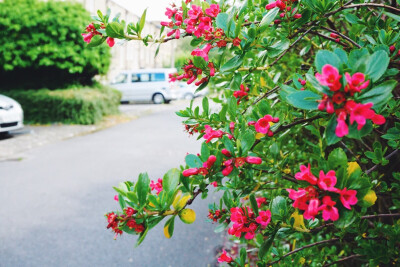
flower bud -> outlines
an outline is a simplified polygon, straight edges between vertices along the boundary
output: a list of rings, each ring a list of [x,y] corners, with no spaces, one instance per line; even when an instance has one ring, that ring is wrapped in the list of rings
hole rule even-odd
[[[389,47],[390,52],[393,53],[395,50],[396,49],[394,45],[393,45]]]
[[[188,177],[193,175],[197,175],[199,173],[199,169],[197,168],[190,168],[192,169],[187,169],[182,172],[183,176]]]
[[[296,19],[298,19],[302,17],[302,15],[298,13],[299,14],[295,14],[293,17]]]
[[[229,157],[231,157],[232,156],[230,152],[226,149],[225,148],[221,150],[221,152],[224,156]]]
[[[249,156],[248,155],[245,159],[246,162],[250,164],[256,164],[258,165],[262,163],[262,159],[258,157]]]
[[[330,37],[333,38],[337,38],[340,36],[335,33],[330,33]]]

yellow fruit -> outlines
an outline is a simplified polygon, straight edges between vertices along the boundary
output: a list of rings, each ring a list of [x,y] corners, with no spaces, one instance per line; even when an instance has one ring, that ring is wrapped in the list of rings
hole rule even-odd
[[[377,199],[377,197],[375,191],[371,190],[369,190],[367,194],[364,196],[363,200],[371,206],[374,205]]]
[[[257,141],[258,140],[265,136],[265,134],[259,133],[257,133],[255,137],[256,137]]]
[[[294,218],[294,221],[293,228],[298,231],[303,232],[309,232],[309,230],[305,227],[303,215],[299,214],[298,210],[296,210],[291,216],[291,218]]]
[[[306,261],[304,257],[302,257],[299,259],[299,263],[302,265],[304,265]]]
[[[287,168],[282,171],[286,174],[290,174],[291,172],[292,171],[288,168]]]
[[[168,232],[169,225],[165,225],[167,226],[164,226],[164,233],[165,237],[169,239],[170,238],[172,237],[169,235],[169,230]]]
[[[176,206],[176,210],[179,210],[183,208],[191,197],[191,195],[189,194],[184,196],[180,199],[180,200]]]
[[[350,175],[355,171],[358,169],[361,169],[358,163],[356,162],[348,162],[348,166],[347,171],[349,176]]]
[[[175,210],[176,208],[178,203],[182,195],[182,191],[178,191],[176,194],[176,195],[172,204],[174,208]]]
[[[183,209],[183,210],[179,212],[179,216],[183,223],[190,224],[194,222],[196,218],[196,214],[194,210],[190,209]]]

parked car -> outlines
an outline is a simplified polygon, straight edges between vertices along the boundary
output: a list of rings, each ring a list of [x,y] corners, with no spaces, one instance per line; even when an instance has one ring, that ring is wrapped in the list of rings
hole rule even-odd
[[[23,112],[22,108],[20,104],[14,100],[6,96],[2,95],[0,95],[0,133],[9,132],[7,131],[15,130],[19,129],[23,127]]]
[[[155,104],[169,103],[172,100],[178,99],[179,95],[179,87],[174,83],[169,83],[169,74],[178,72],[173,68],[168,69],[145,69],[125,71],[120,72],[111,83],[112,87],[120,91],[122,94],[121,102],[128,102],[132,101],[139,102],[147,102],[151,101]]]
[[[193,99],[197,97],[201,97],[206,95],[210,92],[209,91],[207,87],[198,92],[196,92],[196,91],[198,87],[193,84],[188,85],[186,82],[180,82],[178,83],[179,89],[179,99],[185,99],[189,100]]]

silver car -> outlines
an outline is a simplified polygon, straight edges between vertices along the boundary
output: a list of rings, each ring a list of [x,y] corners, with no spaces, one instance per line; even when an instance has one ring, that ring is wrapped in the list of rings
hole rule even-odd
[[[120,72],[111,83],[112,87],[120,91],[122,94],[121,102],[128,102],[132,101],[139,102],[151,102],[158,104],[167,103],[172,100],[178,99],[179,95],[179,87],[173,83],[169,83],[169,74],[176,73],[176,69],[170,68],[172,69],[145,69],[126,71]]]
[[[23,112],[22,108],[20,104],[14,100],[6,96],[2,95],[0,95],[0,133],[19,129],[23,127]]]

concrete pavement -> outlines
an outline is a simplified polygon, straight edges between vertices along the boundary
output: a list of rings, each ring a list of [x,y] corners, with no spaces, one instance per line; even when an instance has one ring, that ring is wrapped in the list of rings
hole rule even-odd
[[[223,243],[222,237],[218,234],[213,233],[214,225],[205,222],[208,209],[207,205],[213,200],[218,200],[217,196],[210,195],[207,200],[196,199],[193,206],[198,216],[194,224],[188,225],[176,220],[174,236],[169,240],[164,237],[161,224],[151,231],[142,245],[134,249],[135,240],[133,236],[124,235],[114,242],[112,232],[105,229],[106,223],[103,213],[119,208],[113,199],[114,193],[112,187],[125,180],[135,180],[139,173],[147,171],[152,179],[157,179],[170,168],[184,163],[185,153],[198,153],[201,143],[184,133],[180,118],[173,114],[173,110],[163,110],[120,125],[87,135],[52,143],[31,149],[28,156],[19,161],[0,161],[0,266],[177,266],[209,266],[216,262],[214,249]]]

